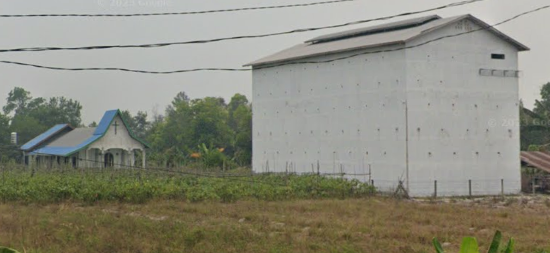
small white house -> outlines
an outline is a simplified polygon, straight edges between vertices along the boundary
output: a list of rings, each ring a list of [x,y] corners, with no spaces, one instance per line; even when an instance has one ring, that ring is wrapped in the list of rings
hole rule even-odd
[[[258,172],[289,172],[306,173],[318,170],[322,173],[346,173],[348,178],[356,178],[364,181],[371,180],[378,189],[389,191],[395,189],[400,181],[411,196],[429,196],[435,193],[439,196],[511,194],[520,192],[518,65],[518,52],[530,49],[470,14],[445,18],[434,15],[321,36],[248,64],[253,67],[253,169]]]
[[[74,128],[67,124],[62,124],[56,125],[45,132],[26,143],[21,148],[25,155],[25,162],[30,165],[35,164],[46,167],[54,167],[67,164],[80,168],[102,168],[107,167],[130,168],[136,165],[136,153],[141,151],[142,165],[144,168],[146,164],[146,149],[148,146],[145,142],[136,137],[123,119],[119,110],[111,110],[106,112],[97,127],[92,127]]]

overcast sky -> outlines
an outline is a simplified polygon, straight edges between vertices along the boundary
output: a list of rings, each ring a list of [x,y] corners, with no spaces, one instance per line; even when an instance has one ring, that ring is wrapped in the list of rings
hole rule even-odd
[[[356,0],[358,1],[309,7],[199,15],[114,18],[0,18],[0,49],[23,47],[50,46],[77,46],[171,42],[283,31],[314,26],[322,26],[425,9],[458,1],[450,0]],[[100,119],[104,111],[117,108],[135,113],[139,110],[151,112],[156,108],[161,113],[177,92],[184,91],[192,98],[219,96],[229,99],[235,92],[251,96],[251,72],[206,72],[163,75],[152,75],[116,72],[73,72],[46,70],[0,64],[0,106],[4,106],[7,93],[16,86],[22,87],[32,92],[33,96],[65,96],[80,101],[83,106],[83,123],[87,124]],[[162,71],[202,67],[220,67],[235,68],[251,61],[319,35],[382,23],[381,22],[298,34],[196,45],[188,45],[149,49],[115,49],[88,51],[66,51],[7,53],[0,53],[0,59],[64,67],[119,67]],[[302,3],[312,2],[304,0],[235,0],[231,1],[177,0],[6,0],[0,2],[0,14],[73,13],[136,13],[173,12]],[[531,108],[542,84],[550,81],[550,8],[500,26],[500,30],[531,48],[530,52],[520,53],[520,68],[523,72],[520,82],[520,95],[526,107]],[[491,24],[499,22],[514,15],[549,3],[548,0],[487,0],[480,3],[446,9],[432,13],[445,17],[470,13]]]

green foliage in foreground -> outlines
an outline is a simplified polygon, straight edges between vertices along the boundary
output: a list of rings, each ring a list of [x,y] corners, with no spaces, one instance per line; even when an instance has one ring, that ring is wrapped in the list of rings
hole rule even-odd
[[[501,252],[508,253],[513,253],[514,243],[513,239],[510,239],[505,249],[499,251],[500,243],[502,235],[500,231],[496,231],[495,236],[494,234],[493,240],[487,253],[497,253]],[[479,253],[478,243],[474,237],[465,237],[461,245],[460,252],[458,253]],[[442,246],[436,238],[434,238],[433,243],[437,253],[444,253]]]
[[[0,246],[0,253],[18,253],[20,252],[13,249]]]
[[[373,188],[356,180],[349,180],[338,178],[330,178],[313,175],[281,175],[275,174],[238,177],[229,175],[225,178],[215,177],[205,177],[172,175],[135,170],[93,170],[81,171],[72,169],[67,171],[33,171],[12,169],[0,172],[0,200],[5,202],[12,201],[18,201],[40,203],[48,203],[64,201],[81,201],[91,203],[99,201],[115,201],[135,203],[142,203],[152,199],[180,199],[192,202],[205,201],[213,201],[230,202],[242,199],[275,200],[317,198],[340,198],[368,196],[373,192]]]

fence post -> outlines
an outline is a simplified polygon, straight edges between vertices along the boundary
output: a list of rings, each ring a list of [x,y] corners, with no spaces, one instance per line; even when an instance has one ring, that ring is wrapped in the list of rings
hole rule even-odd
[[[369,177],[369,181],[371,181],[371,164],[369,164],[369,171],[368,175]]]
[[[286,170],[285,168],[287,175],[288,173],[288,161],[286,161]]]
[[[534,176],[532,179],[532,194],[535,194],[536,192],[536,188],[535,183],[536,181]]]
[[[437,198],[437,180],[434,180],[434,198]]]
[[[469,197],[472,197],[472,187],[471,180],[472,179],[468,180],[469,190]]]
[[[504,196],[504,181],[505,180],[501,179],[501,194],[503,198]]]
[[[320,173],[320,164],[318,159],[317,161],[317,174],[319,177]]]

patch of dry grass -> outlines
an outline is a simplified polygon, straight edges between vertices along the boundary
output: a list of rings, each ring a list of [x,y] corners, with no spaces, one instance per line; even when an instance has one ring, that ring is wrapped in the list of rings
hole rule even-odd
[[[434,252],[430,241],[435,235],[442,243],[448,241],[447,252],[458,252],[459,243],[464,236],[476,236],[482,248],[486,249],[495,230],[502,230],[505,238],[512,236],[516,239],[517,252],[534,252],[541,249],[550,250],[550,209],[543,202],[539,205],[525,205],[518,201],[509,201],[500,206],[465,204],[458,200],[451,203],[400,201],[377,197],[365,199],[327,200],[302,200],[271,202],[261,201],[239,201],[235,203],[191,203],[180,201],[155,201],[140,205],[116,203],[107,203],[90,206],[71,203],[44,205],[33,205],[10,203],[0,205],[0,244],[29,252],[259,252],[427,252]]]

